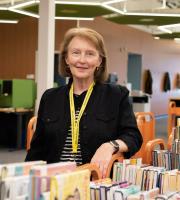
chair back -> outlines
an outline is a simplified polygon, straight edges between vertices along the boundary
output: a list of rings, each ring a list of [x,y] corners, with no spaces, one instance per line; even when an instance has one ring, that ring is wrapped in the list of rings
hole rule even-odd
[[[176,125],[177,116],[180,116],[180,107],[177,106],[175,101],[170,101],[168,105],[168,138],[171,134],[174,126],[175,127]]]
[[[26,150],[28,151],[30,148],[30,144],[34,133],[36,128],[37,117],[35,116],[34,116],[29,120],[27,130],[27,135]]]
[[[145,163],[146,163],[146,156],[145,147],[148,141],[155,139],[155,118],[153,113],[151,112],[136,112],[135,115],[138,127],[142,135],[143,139],[143,143],[140,149],[133,157],[135,158],[142,157],[142,162]]]
[[[160,138],[156,138],[158,139],[155,139],[148,141],[145,147],[145,151],[146,157],[145,155],[144,161],[147,165],[148,164],[152,165],[153,161],[152,154],[156,147],[159,146],[159,149],[162,150],[166,149],[165,141],[162,139]]]

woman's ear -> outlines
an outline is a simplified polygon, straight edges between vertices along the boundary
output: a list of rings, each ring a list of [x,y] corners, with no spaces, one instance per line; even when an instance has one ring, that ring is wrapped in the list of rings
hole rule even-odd
[[[102,57],[100,55],[99,57],[99,67],[101,65],[102,61]]]
[[[69,65],[68,59],[66,55],[65,60],[66,64]]]

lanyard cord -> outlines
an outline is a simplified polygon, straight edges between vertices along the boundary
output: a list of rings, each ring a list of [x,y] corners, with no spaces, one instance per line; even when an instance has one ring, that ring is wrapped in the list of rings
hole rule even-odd
[[[93,82],[88,89],[88,90],[85,97],[82,105],[76,120],[75,111],[74,103],[73,90],[73,83],[72,83],[69,93],[70,108],[71,120],[71,124],[72,140],[72,149],[73,153],[77,153],[78,144],[79,134],[79,126],[80,120],[85,109],[90,97],[93,90],[93,88],[95,84],[95,82]]]

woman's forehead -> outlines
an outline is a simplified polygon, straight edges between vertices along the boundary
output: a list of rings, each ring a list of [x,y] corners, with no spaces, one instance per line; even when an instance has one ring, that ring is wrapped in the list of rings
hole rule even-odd
[[[96,45],[93,41],[88,38],[79,36],[75,36],[70,42],[68,46],[68,48],[70,48],[74,47],[79,48],[83,46],[86,46],[92,49],[97,50]]]

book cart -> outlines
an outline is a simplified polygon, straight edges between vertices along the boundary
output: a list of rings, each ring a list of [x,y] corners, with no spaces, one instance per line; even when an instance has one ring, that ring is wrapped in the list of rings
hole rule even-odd
[[[32,166],[35,170],[31,175],[34,173],[35,177],[31,179],[30,183],[28,183],[27,178],[28,174],[27,173],[30,167],[24,171],[22,165],[28,165],[28,162],[19,166],[14,170],[7,170],[9,166],[4,167],[0,165],[1,185],[0,190],[1,197],[0,199],[16,200],[44,200],[48,199],[53,200],[78,200],[80,199],[75,197],[75,192],[80,194],[82,200],[117,200],[153,199],[167,199],[167,192],[165,195],[164,191],[170,191],[166,188],[170,186],[166,184],[157,185],[156,183],[159,178],[159,174],[162,174],[164,184],[164,177],[168,183],[173,181],[168,177],[174,178],[175,186],[171,187],[170,195],[173,195],[176,200],[179,198],[177,191],[180,191],[180,173],[176,171],[172,173],[168,172],[164,172],[164,169],[151,166],[152,162],[152,157],[150,157],[156,145],[160,145],[160,149],[165,149],[165,142],[161,139],[155,139],[152,141],[148,141],[148,138],[154,138],[154,125],[153,116],[150,112],[150,120],[144,116],[145,113],[136,113],[138,126],[143,136],[144,140],[147,144],[143,147],[144,149],[141,153],[138,159],[138,154],[133,157],[135,158],[127,159],[123,158],[122,154],[115,154],[112,158],[107,170],[105,179],[103,179],[99,168],[94,164],[86,164],[75,168],[75,165],[67,163],[59,164],[52,164],[50,170],[45,167]],[[8,175],[8,171],[11,171],[10,175],[18,176],[13,180],[10,176],[6,179],[2,178]],[[33,135],[34,129],[34,125],[36,119],[32,123],[31,130]],[[28,187],[30,188],[29,199],[25,194],[29,191]],[[57,176],[57,170],[63,173]],[[163,174],[170,174],[169,176],[165,178]],[[29,165],[36,164],[30,161]],[[15,197],[21,192],[21,196]],[[9,195],[7,199],[3,195]],[[52,175],[52,177],[46,176],[48,174]],[[148,129],[149,135],[146,133]],[[144,157],[144,161],[142,161],[142,157]],[[4,192],[3,188],[7,188]],[[92,181],[90,183],[90,176]],[[40,162],[39,160],[34,162]],[[16,166],[17,164],[11,164]],[[74,194],[71,194],[73,190]],[[29,184],[27,188],[27,183]]]

